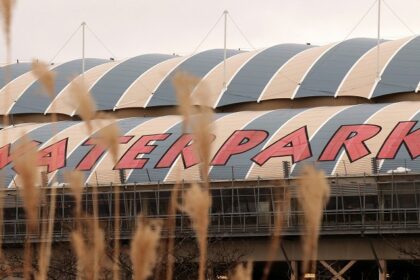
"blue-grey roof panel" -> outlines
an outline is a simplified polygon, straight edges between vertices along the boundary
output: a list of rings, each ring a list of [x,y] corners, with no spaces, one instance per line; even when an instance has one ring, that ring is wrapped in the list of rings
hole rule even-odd
[[[171,72],[160,85],[153,94],[147,106],[147,107],[164,106],[176,105],[177,102],[174,89],[172,84],[172,80],[173,76],[176,72],[183,71],[188,73],[196,77],[201,78],[205,76],[209,71],[222,61],[223,61],[224,51],[223,49],[213,49],[215,50],[210,50],[199,53],[189,58],[183,62]],[[227,58],[239,53],[241,52],[237,50],[227,50]]]
[[[91,90],[92,95],[95,100],[99,110],[112,110],[122,95],[131,84],[140,76],[152,67],[161,62],[175,56],[162,54],[147,54],[145,55],[141,55],[127,60],[119,64],[103,76],[94,86]]]
[[[31,70],[31,64],[29,63],[16,63],[14,64],[7,65],[5,66],[0,68],[0,88],[4,87],[7,83],[13,80]]]
[[[377,44],[377,40],[365,38],[356,38],[341,42],[326,52],[312,67],[302,82],[294,98],[317,96],[334,96],[340,84],[350,69],[358,60],[362,56],[370,49]]]
[[[319,158],[324,148],[340,126],[345,125],[363,124],[371,115],[389,104],[384,103],[382,104],[366,104],[356,105],[345,109],[337,114],[325,123],[312,138],[310,142],[313,158],[296,163],[291,174],[293,176],[297,176],[304,165],[310,163]],[[317,167],[323,170],[328,176],[332,173],[336,164],[339,159],[339,153],[334,161],[329,161],[317,162]],[[344,147],[340,149],[343,151]]]
[[[391,60],[381,76],[381,79],[373,92],[372,97],[376,97],[399,92],[414,92],[420,81],[420,36],[418,36],[405,45]]]
[[[264,146],[280,127],[292,118],[306,109],[280,109],[269,112],[259,117],[248,124],[243,130],[263,130],[268,133],[267,138],[254,148],[249,151],[236,155],[231,156],[226,165],[227,166],[213,166],[210,173],[210,178],[214,180],[244,179],[245,179],[247,174],[253,162],[249,160],[262,150]]]
[[[247,62],[238,72],[227,86],[227,90],[223,94],[217,106],[222,106],[244,102],[257,101],[263,90],[272,77],[281,66],[298,53],[313,46],[297,44],[283,44],[274,46],[260,52]]]
[[[13,114],[36,113],[44,113],[51,101],[50,97],[46,94],[43,95],[44,89],[39,81],[35,81],[15,102],[10,113]],[[71,80],[73,78],[82,73],[82,60],[78,59],[60,65],[52,70],[56,73],[55,80],[55,94],[59,93]],[[85,59],[85,71],[100,64],[107,62],[107,60],[99,59]]]
[[[393,160],[384,160],[380,168],[380,173],[391,172],[389,173],[396,172],[400,172],[404,170],[408,172],[413,172],[420,173],[420,158],[412,159],[410,156],[405,145],[401,145],[397,154]],[[417,123],[410,132],[420,129],[420,113],[419,113],[411,119],[418,122]]]

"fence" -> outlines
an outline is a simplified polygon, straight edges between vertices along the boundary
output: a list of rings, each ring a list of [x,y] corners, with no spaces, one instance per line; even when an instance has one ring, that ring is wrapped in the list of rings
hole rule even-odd
[[[355,234],[420,233],[420,180],[407,180],[396,176],[395,180],[383,182],[358,183],[350,182],[343,178],[331,185],[331,197],[324,210],[321,234]],[[212,208],[210,212],[209,236],[266,236],[271,234],[275,226],[275,210],[278,203],[285,203],[286,192],[290,194],[290,204],[286,212],[282,232],[286,235],[299,235],[304,221],[303,213],[298,209],[296,186],[290,185],[282,187],[262,180],[258,185],[254,183],[237,186],[232,186],[227,182],[212,187]],[[128,185],[123,187],[120,196],[121,214],[120,225],[122,238],[130,238],[137,222],[137,217],[140,212],[150,218],[160,218],[164,223],[169,218],[168,211],[170,196],[170,186],[154,186],[146,189],[143,185]],[[4,242],[21,242],[25,237],[26,221],[21,200],[15,191],[11,190],[5,194],[4,225]],[[53,238],[57,240],[66,240],[75,226],[74,214],[75,202],[68,188],[64,187],[59,189],[56,198],[56,210]],[[99,188],[97,192],[99,221],[111,239],[115,221],[114,212],[115,195],[111,188]],[[176,236],[182,236],[193,234],[188,217],[182,212],[173,217],[176,222]],[[94,188],[86,188],[83,194],[83,211],[92,214],[93,206]],[[39,241],[41,225],[48,221],[41,219],[37,229],[31,238]],[[48,211],[49,196],[42,203],[39,215],[41,218],[41,210]],[[162,233],[167,234],[165,225]],[[182,200],[183,190],[178,198]]]

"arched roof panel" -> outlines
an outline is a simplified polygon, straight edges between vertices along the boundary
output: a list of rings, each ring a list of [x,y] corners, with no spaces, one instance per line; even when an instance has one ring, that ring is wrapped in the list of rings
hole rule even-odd
[[[12,81],[18,77],[22,75],[31,70],[31,63],[16,63],[12,64],[6,65],[0,68],[0,88],[3,88],[6,84],[6,82]]]
[[[115,106],[115,109],[132,108],[141,108],[145,107],[146,102],[152,97],[153,91],[158,85],[174,67],[180,63],[185,58],[181,57],[174,57],[176,58],[171,58],[160,63],[151,68],[146,72],[142,75],[138,77],[122,95]]]
[[[303,51],[294,56],[281,67],[268,82],[259,99],[260,101],[274,99],[291,99],[300,83],[305,76],[308,70],[332,45],[327,45],[325,46],[315,47]]]
[[[399,92],[411,92],[415,91],[420,81],[420,36],[417,36],[405,45],[396,53],[383,71],[381,78],[374,89],[371,98]]]
[[[147,54],[131,58],[119,64],[107,73],[92,87],[91,92],[94,99],[99,110],[109,110],[114,108],[117,102],[122,95],[138,77],[157,64],[163,61],[174,57],[173,55],[153,54]]]
[[[384,69],[395,54],[406,44],[414,38],[411,37],[403,39],[381,43],[379,48],[379,70],[378,68],[378,50],[376,46],[366,53],[361,58],[352,68],[347,74],[337,91],[336,96],[356,96],[366,98],[370,98],[371,92],[375,88],[377,81],[377,75],[378,69],[381,74]]]
[[[302,82],[294,98],[318,96],[329,96],[333,97],[338,87],[347,73],[362,55],[377,44],[377,39],[357,38],[344,41],[338,44],[326,52],[312,67]]]
[[[224,81],[224,65],[222,61],[215,67],[199,82],[194,90],[191,95],[194,103],[196,105],[200,104],[199,100],[205,98],[206,101],[214,107],[216,106],[223,93],[224,87],[223,83]],[[238,71],[242,65],[248,61],[251,57],[255,55],[256,51],[252,51],[248,52],[244,52],[231,57],[226,60],[226,79],[228,83]]]
[[[257,101],[267,83],[278,69],[292,57],[302,51],[312,47],[312,46],[297,44],[281,44],[263,50],[250,59],[239,71],[230,82],[216,107],[239,103]]]
[[[38,80],[28,88],[22,94],[16,101],[11,110],[11,114],[36,113],[44,113],[50,103],[50,98],[47,94],[43,94],[44,89]],[[55,93],[60,92],[69,82],[73,78],[81,73],[82,69],[82,60],[78,59],[60,65],[54,68],[55,73],[56,71],[55,82]],[[93,67],[106,62],[106,60],[100,59],[85,59],[85,69],[87,70]]]
[[[172,79],[174,74],[179,71],[183,71],[187,72],[196,77],[201,78],[205,76],[210,70],[223,60],[224,54],[224,49],[215,49],[213,50],[205,51],[194,55],[185,60],[166,77],[154,92],[146,106],[147,107],[165,106],[176,105],[177,103],[175,94],[174,89],[172,83]],[[227,57],[230,57],[241,52],[237,50],[227,50]]]
[[[69,115],[73,115],[75,109],[74,104],[73,96],[71,95],[70,86],[71,82],[69,82],[66,87],[65,87],[57,94],[55,99],[51,102],[47,109],[46,108],[45,114],[50,113],[57,113]],[[119,62],[110,62],[101,64],[90,69],[85,71],[84,75],[79,75],[72,81],[77,82],[84,82],[87,88],[91,88],[97,81],[101,77],[117,64]]]

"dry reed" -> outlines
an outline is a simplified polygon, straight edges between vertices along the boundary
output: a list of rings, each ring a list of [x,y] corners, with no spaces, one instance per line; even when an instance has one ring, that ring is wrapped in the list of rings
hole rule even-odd
[[[39,204],[40,194],[39,188],[36,186],[39,176],[37,165],[37,151],[35,146],[25,134],[13,150],[12,156],[14,167],[22,183],[22,187],[18,190],[23,200],[25,212],[28,220],[28,225],[31,230],[35,228],[37,221],[37,208]]]
[[[151,276],[154,268],[156,264],[157,256],[157,251],[159,244],[161,229],[161,225],[160,221],[153,220],[146,223],[141,219],[139,219],[138,225],[131,242],[131,246],[130,253],[134,275],[133,280],[144,280]]]
[[[95,117],[96,113],[96,106],[92,97],[87,87],[84,82],[73,80],[70,84],[69,90],[70,90],[72,97],[71,101],[72,105],[76,112],[82,119],[86,123],[89,133],[92,133],[92,129],[91,120]]]
[[[53,231],[54,227],[54,223],[56,204],[56,187],[52,187],[50,192],[49,211],[48,221],[46,229],[43,229],[42,238],[43,242],[40,249],[39,258],[39,270],[38,274],[36,278],[42,280],[47,279],[49,265],[51,256],[52,236]]]
[[[211,197],[208,188],[202,188],[196,184],[192,184],[190,188],[186,191],[181,209],[184,212],[189,216],[192,222],[192,227],[196,233],[199,247],[200,251],[199,270],[199,280],[205,280],[205,272],[207,252],[207,233],[209,222],[209,211],[211,207]]]
[[[27,217],[26,228],[26,236],[24,252],[24,278],[28,280],[31,276],[32,267],[31,264],[32,255],[30,237],[35,230],[38,219],[37,218],[40,195],[40,191],[36,184],[38,180],[37,163],[37,152],[35,147],[25,134],[12,152],[12,158],[15,169],[22,183],[22,187],[19,188],[19,193],[22,198],[26,217]]]
[[[79,221],[81,216],[81,212],[82,194],[84,189],[83,180],[84,182],[84,177],[82,172],[78,171],[73,171],[65,173],[65,179],[68,184],[69,184],[76,203],[76,210],[75,208],[76,217],[77,221]]]
[[[0,3],[0,12],[2,16],[3,20],[3,28],[6,38],[6,44],[8,49],[10,49],[11,41],[11,25],[13,13],[12,11],[16,3],[16,0],[1,0]]]
[[[99,145],[103,146],[107,150],[108,150],[111,155],[114,164],[117,164],[119,157],[119,137],[120,133],[119,128],[116,122],[116,120],[109,116],[104,114],[98,114],[98,117],[102,118],[110,122],[110,123],[106,125],[101,129],[99,130],[98,135],[99,135],[97,139]]]
[[[176,222],[176,216],[178,205],[178,195],[180,187],[179,180],[179,169],[178,167],[176,176],[177,180],[175,185],[171,192],[171,196],[170,201],[168,212],[168,232],[167,255],[167,261],[166,276],[166,280],[172,280],[173,276],[173,267],[175,259],[174,256],[174,244],[175,238],[174,238]]]
[[[97,139],[99,145],[103,146],[111,155],[114,165],[116,165],[119,158],[119,136],[120,132],[117,124],[115,120],[107,115],[100,112],[97,117],[111,122],[110,124],[106,124],[98,133],[99,135]],[[120,245],[119,241],[120,237],[120,188],[117,184],[113,187],[114,189],[114,240],[113,263],[113,279],[116,280],[120,279],[119,265]]]
[[[209,186],[209,180],[208,176],[210,163],[211,145],[213,139],[211,131],[211,125],[213,117],[213,112],[211,108],[203,106],[200,106],[198,110],[198,114],[196,115],[192,125],[193,129],[194,142],[193,143],[194,148],[201,161],[202,166],[201,171],[201,175],[203,179],[206,188],[210,187]]]
[[[298,198],[299,204],[304,213],[305,221],[304,225],[305,229],[305,233],[302,235],[303,247],[303,263],[302,267],[304,273],[315,273],[317,254],[317,244],[319,236],[320,224],[321,226],[323,209],[328,200],[330,192],[330,188],[323,171],[318,171],[312,166],[305,166],[301,172],[301,176],[298,181],[299,188],[298,189]]]
[[[32,63],[32,72],[34,75],[40,82],[43,86],[47,95],[53,100],[55,96],[54,91],[55,93],[55,79],[56,73],[52,71],[50,71],[48,66],[46,63],[35,60],[33,60]]]
[[[191,94],[194,89],[198,83],[199,79],[187,73],[183,72],[177,72],[174,76],[172,82],[174,86],[175,91],[178,103],[178,109],[179,113],[183,118],[183,133],[187,132],[187,129],[190,124],[191,113],[193,115],[193,108],[191,100]]]
[[[97,226],[96,219],[92,218],[91,222],[87,220],[84,224],[86,228],[86,236],[84,236],[81,228],[78,229],[72,232],[71,235],[72,244],[77,257],[78,263],[78,272],[79,278],[88,279],[100,279],[101,264],[103,257],[105,253],[105,237],[104,232]]]
[[[208,180],[208,174],[210,161],[211,143],[213,139],[211,132],[211,125],[213,117],[213,111],[210,106],[208,106],[207,94],[207,89],[204,84],[202,88],[203,92],[198,95],[198,107],[193,106],[191,94],[200,80],[196,77],[184,72],[177,72],[172,81],[174,86],[178,104],[178,110],[183,119],[183,132],[185,133],[191,125],[194,138],[193,144],[194,149],[202,164],[201,171],[201,175],[202,179],[205,184],[205,187],[209,187]]]
[[[252,278],[252,271],[253,266],[251,261],[248,261],[246,265],[244,264],[240,264],[235,267],[234,272],[229,279],[234,280],[251,280]]]
[[[274,258],[277,253],[281,243],[281,234],[283,226],[284,216],[288,210],[290,205],[290,197],[286,188],[283,197],[280,196],[279,190],[278,188],[275,194],[276,203],[274,217],[274,232],[273,230],[271,241],[268,249],[267,260],[265,267],[264,267],[262,280],[266,280],[268,278]],[[280,187],[284,188],[286,187],[276,184]]]

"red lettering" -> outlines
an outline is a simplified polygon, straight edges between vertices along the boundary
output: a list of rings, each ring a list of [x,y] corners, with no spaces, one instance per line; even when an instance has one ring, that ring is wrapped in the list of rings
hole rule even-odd
[[[4,168],[6,166],[12,161],[12,157],[10,153],[11,147],[11,145],[9,144],[6,145],[0,148],[0,169]]]
[[[199,163],[199,159],[196,156],[192,145],[193,136],[190,134],[184,134],[176,140],[176,141],[167,151],[160,160],[156,166],[156,168],[168,168],[172,166],[177,158],[181,155],[183,162],[185,168],[189,168]]]
[[[280,139],[265,149],[255,156],[252,160],[253,161],[260,166],[264,164],[270,159],[274,157],[292,156],[292,163],[298,162],[306,159],[311,157],[312,155],[308,138],[306,127],[302,127]]]
[[[359,125],[344,125],[339,128],[332,137],[319,158],[319,161],[334,161],[342,148],[344,147],[350,161],[351,162],[355,161],[364,157],[370,154],[370,151],[365,144],[365,140],[366,141],[370,139],[376,135],[381,131],[381,127],[376,125],[364,124]]]
[[[416,125],[417,121],[409,121],[405,122],[399,122],[390,134],[382,146],[378,154],[377,159],[394,159],[400,147],[404,144],[409,154],[412,159],[416,159],[420,154],[420,129],[410,132],[412,128]]]
[[[55,171],[61,168],[65,167],[66,161],[66,154],[68,138],[59,141],[39,151],[38,156],[38,165],[47,167],[47,173]]]
[[[87,171],[91,170],[103,154],[104,154],[105,150],[104,146],[99,144],[97,139],[93,138],[89,138],[84,144],[83,142],[83,146],[93,146],[90,150],[85,156],[79,163],[76,168],[78,170]],[[129,142],[133,137],[134,136],[119,136],[118,140],[120,144],[125,144]]]
[[[18,157],[27,150],[26,149],[20,149],[16,150],[16,148],[11,154],[11,144],[8,144],[0,148],[0,169],[2,169],[12,162],[13,158],[13,152],[16,157]],[[38,146],[41,142],[31,140],[28,145],[32,145],[34,146],[29,146],[26,148],[30,149],[30,148]]]
[[[168,138],[170,134],[166,133],[165,134],[147,135],[140,137],[128,150],[119,161],[113,169],[140,169],[144,167],[148,160],[148,158],[138,158],[139,155],[149,154],[155,149],[156,145],[150,144],[151,142],[164,140]]]
[[[243,153],[248,151],[254,148],[266,139],[268,135],[267,131],[259,130],[238,130],[233,133],[220,149],[215,156],[212,162],[212,165],[226,165],[231,156]]]

